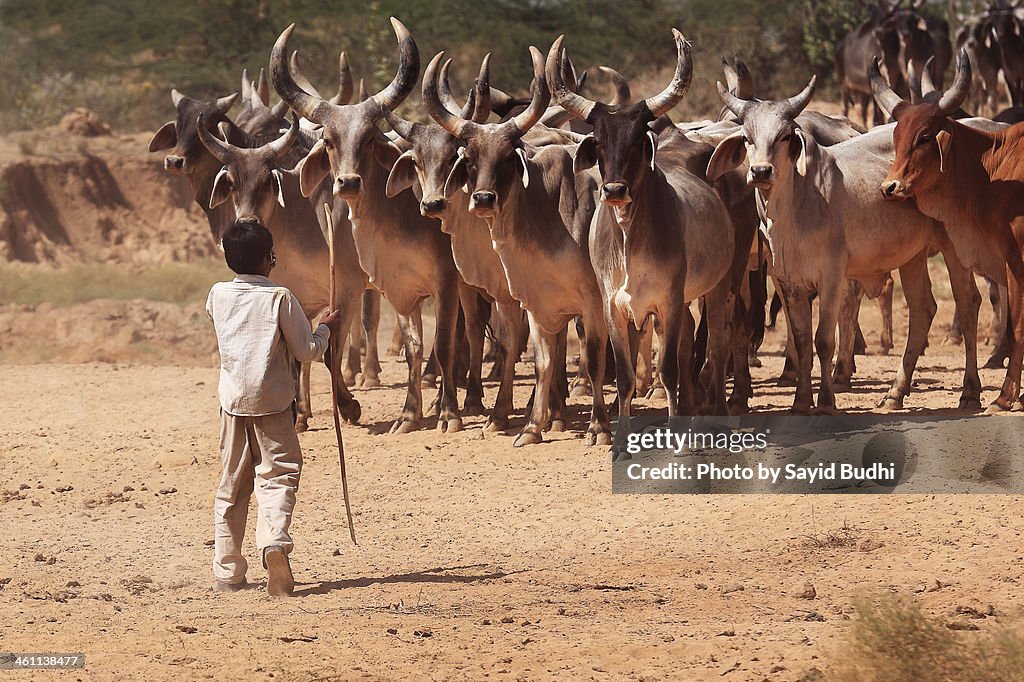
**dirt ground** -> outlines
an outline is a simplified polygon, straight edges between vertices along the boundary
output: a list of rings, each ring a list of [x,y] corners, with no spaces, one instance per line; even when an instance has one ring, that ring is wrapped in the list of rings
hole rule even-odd
[[[218,475],[216,372],[206,353],[190,366],[116,363],[0,365],[0,490],[5,530],[0,540],[0,651],[84,651],[88,668],[58,675],[71,679],[619,679],[797,680],[833,665],[859,595],[899,594],[915,598],[927,613],[955,625],[974,612],[972,637],[1020,622],[1024,606],[1021,498],[1009,496],[612,496],[607,449],[584,447],[586,399],[574,398],[569,430],[537,447],[514,450],[511,436],[482,433],[483,416],[468,418],[465,432],[447,435],[429,429],[398,437],[385,433],[403,401],[404,361],[386,359],[383,387],[355,392],[363,407],[363,425],[344,428],[358,546],[348,543],[329,405],[328,373],[318,364],[313,374],[314,428],[300,437],[306,458],[293,529],[296,598],[270,600],[250,535],[247,540],[252,588],[231,596],[211,593],[212,499]],[[960,348],[941,344],[951,308],[944,301],[907,410],[955,407],[959,384]],[[844,409],[869,409],[893,376],[899,356],[859,357],[855,391],[838,396]],[[775,388],[782,334],[770,335],[762,368],[754,370],[759,409],[787,409],[793,389]],[[993,399],[1003,373],[983,369],[984,399]],[[522,364],[515,403],[521,410],[529,389],[530,365]],[[864,310],[869,346],[877,347],[876,312],[869,304]],[[902,348],[906,323],[897,297],[897,349]]]

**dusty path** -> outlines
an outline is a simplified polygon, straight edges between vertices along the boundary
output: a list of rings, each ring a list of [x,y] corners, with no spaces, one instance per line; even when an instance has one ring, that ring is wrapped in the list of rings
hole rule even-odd
[[[513,451],[510,437],[482,434],[483,418],[469,418],[464,433],[447,435],[428,430],[400,437],[382,435],[401,405],[405,363],[386,361],[383,388],[359,392],[365,425],[346,429],[359,547],[348,545],[329,415],[329,387],[322,365],[314,373],[315,430],[301,436],[306,458],[294,527],[298,598],[273,602],[263,592],[264,571],[253,557],[249,577],[256,586],[235,596],[210,593],[212,497],[218,472],[215,369],[111,365],[0,366],[0,490],[5,529],[0,543],[0,592],[0,651],[78,650],[87,653],[88,668],[67,678],[368,679],[665,679],[796,680],[813,668],[825,669],[853,614],[852,601],[857,594],[895,593],[917,597],[927,613],[951,620],[958,606],[994,607],[995,616],[973,621],[983,632],[1021,618],[1024,572],[1020,497],[856,496],[612,497],[607,455],[566,432],[543,446]],[[907,407],[954,406],[959,374],[956,348],[937,346],[923,362],[922,387]],[[858,359],[862,389],[839,397],[845,406],[868,408],[891,376],[896,357]],[[788,390],[771,387],[781,359],[770,356],[756,373],[763,407],[784,408],[790,401]],[[578,432],[586,420],[579,398],[569,426]],[[998,371],[983,372],[987,398],[1001,379]],[[521,409],[528,391],[524,364],[516,402]],[[817,598],[801,598],[809,582]]]

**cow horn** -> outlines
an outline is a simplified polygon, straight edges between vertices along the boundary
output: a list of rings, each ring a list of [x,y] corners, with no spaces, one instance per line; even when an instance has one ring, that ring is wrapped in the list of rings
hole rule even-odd
[[[717,86],[720,97],[728,109],[742,121],[747,110],[751,102],[737,96],[731,92],[720,82],[717,82]]]
[[[220,140],[218,137],[210,133],[205,127],[203,114],[199,114],[197,118],[197,132],[201,142],[208,151],[212,155],[222,164],[227,165],[238,156],[239,148],[225,141]]]
[[[321,98],[310,94],[297,84],[286,59],[288,40],[296,24],[291,24],[279,37],[272,49],[270,59],[270,68],[271,80],[275,89],[282,98],[295,111],[305,118],[316,123],[323,124],[325,118],[330,110],[331,105]]]
[[[269,143],[267,147],[273,158],[278,159],[291,149],[298,138],[299,124],[297,115],[293,112],[290,117],[289,127],[285,134]]]
[[[471,123],[454,114],[441,104],[439,97],[437,81],[439,64],[444,57],[444,52],[440,51],[431,61],[425,70],[422,85],[422,101],[430,116],[442,127],[454,136],[461,139]]]
[[[475,100],[471,115],[471,120],[476,123],[485,123],[491,112],[491,90],[489,76],[489,64],[492,53],[487,53],[482,60],[480,70],[474,85],[473,93],[475,94]]]
[[[942,115],[950,116],[962,105],[969,93],[972,79],[972,67],[967,53],[964,48],[959,54],[957,59],[955,80],[951,88],[945,92],[939,100],[938,106]]]
[[[342,51],[339,56],[339,70],[338,91],[336,95],[329,100],[332,104],[341,105],[345,105],[350,102],[354,93],[354,82],[346,53]]]
[[[301,66],[299,51],[296,50],[292,52],[289,64],[292,73],[298,85],[305,91],[318,98],[323,99],[319,91],[304,75]]]
[[[692,78],[693,66],[690,45],[679,31],[673,28],[672,32],[676,43],[678,57],[674,76],[671,82],[661,93],[644,101],[656,119],[666,114],[682,100],[688,90]]]
[[[407,28],[397,18],[391,17],[391,22],[399,44],[400,62],[396,75],[391,83],[372,98],[382,107],[393,110],[402,103],[415,87],[415,82],[419,75],[419,54],[414,40]]]
[[[520,138],[543,117],[551,98],[551,94],[548,87],[545,75],[545,64],[544,57],[537,48],[531,45],[530,50],[534,68],[534,90],[531,102],[527,109],[501,125],[507,130],[513,130]]]
[[[448,77],[449,69],[452,61],[449,57],[442,65],[439,73],[438,82],[438,96],[442,104],[450,113],[467,118],[460,107],[452,94]]]
[[[784,101],[784,111],[788,114],[790,118],[794,118],[800,114],[809,104],[814,94],[816,86],[816,74],[810,80],[807,86],[799,94]]]
[[[269,106],[270,97],[269,92],[269,87],[267,82],[264,68],[261,67],[255,90],[264,106]]]
[[[579,94],[580,84],[575,68],[569,55],[566,53],[560,63],[560,72],[563,82],[566,82],[569,88],[575,93]]]
[[[630,103],[632,95],[629,83],[621,73],[610,67],[600,65],[596,68],[611,80],[615,91],[615,93],[609,104],[613,106],[622,105]]]
[[[181,100],[184,99],[184,95],[175,89],[172,88],[171,92],[171,96],[172,102],[176,109]]]
[[[935,59],[934,54],[925,62],[924,69],[920,77],[921,93],[923,99],[938,91],[932,80],[930,72]]]
[[[222,115],[226,115],[229,110],[231,109],[238,97],[238,93],[232,93],[234,94],[219,98],[215,102],[215,109]]]
[[[563,58],[563,49],[564,35],[557,38],[549,50],[546,63],[546,76],[549,82],[552,97],[558,105],[578,118],[585,120],[588,119],[597,103],[572,91],[566,83],[562,75],[560,62]]]
[[[753,99],[755,92],[753,78],[746,63],[734,55],[735,70],[737,81],[736,95],[744,99]]]
[[[876,102],[886,113],[891,119],[893,110],[900,104],[905,101],[896,93],[892,89],[882,76],[877,56],[874,56],[869,67],[869,72],[872,91]]]
[[[403,139],[411,142],[416,124],[403,118],[394,112],[385,108],[382,113],[389,126]]]
[[[358,90],[358,101],[363,102],[370,98],[367,92],[364,79],[360,78]]]
[[[243,68],[241,79],[241,95],[243,103],[247,102],[251,100],[252,90],[251,82],[248,76],[247,68]]]

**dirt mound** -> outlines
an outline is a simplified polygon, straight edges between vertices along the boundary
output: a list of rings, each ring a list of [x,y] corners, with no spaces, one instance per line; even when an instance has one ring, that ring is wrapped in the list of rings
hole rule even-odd
[[[145,152],[143,135],[133,135],[85,140],[78,137],[75,149],[68,149],[68,135],[54,130],[0,143],[0,261],[19,261],[60,265],[88,261],[127,263],[142,265],[175,261],[190,261],[214,255],[215,249],[204,214],[194,204],[186,180],[166,175],[158,162]],[[45,144],[46,156],[37,152]]]
[[[45,302],[37,306],[8,305],[0,306],[0,362],[36,363],[53,362],[73,363],[94,362],[143,362],[150,365],[215,366],[216,340],[212,326],[200,304],[181,306],[171,303],[137,300],[126,301],[99,299],[83,304],[58,309]]]
[[[106,136],[111,135],[111,128],[98,114],[84,107],[78,107],[64,115],[58,125],[59,129],[70,134],[88,137]]]

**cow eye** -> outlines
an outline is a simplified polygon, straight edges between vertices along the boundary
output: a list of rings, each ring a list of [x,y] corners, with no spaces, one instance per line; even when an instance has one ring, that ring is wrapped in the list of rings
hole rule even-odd
[[[922,146],[929,143],[932,139],[931,135],[923,134],[918,137],[918,146]]]

